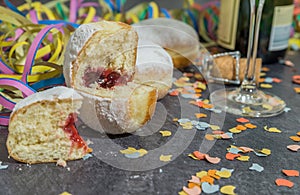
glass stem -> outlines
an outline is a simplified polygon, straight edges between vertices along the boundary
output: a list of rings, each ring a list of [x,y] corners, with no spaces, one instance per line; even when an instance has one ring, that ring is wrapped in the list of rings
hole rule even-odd
[[[240,89],[242,93],[255,93],[257,89],[256,82],[255,74],[256,64],[256,59],[257,53],[258,43],[260,24],[263,6],[265,0],[260,0],[259,3],[257,11],[257,17],[255,13],[256,9],[255,0],[250,0],[250,16],[249,31],[249,35],[247,52],[246,69],[243,82],[242,83]]]

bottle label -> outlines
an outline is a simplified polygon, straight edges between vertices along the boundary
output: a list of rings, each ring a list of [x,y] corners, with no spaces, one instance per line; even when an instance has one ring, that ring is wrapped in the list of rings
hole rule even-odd
[[[220,3],[220,13],[219,20],[220,20],[218,28],[218,41],[217,41],[219,45],[225,48],[233,50],[235,49],[236,37],[236,36],[238,21],[239,10],[240,0],[221,0]]]
[[[294,5],[292,4],[293,5],[281,6],[276,6],[274,10],[273,20],[272,24],[272,28],[270,37],[269,46],[269,51],[277,51],[285,49],[288,47],[288,42],[290,35],[290,31],[292,22]]]

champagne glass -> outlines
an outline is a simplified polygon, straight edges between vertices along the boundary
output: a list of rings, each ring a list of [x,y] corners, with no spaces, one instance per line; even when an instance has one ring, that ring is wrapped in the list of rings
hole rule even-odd
[[[281,113],[284,109],[286,105],[284,101],[275,95],[270,93],[263,92],[257,87],[255,75],[256,58],[257,52],[260,23],[264,2],[264,0],[260,0],[257,7],[254,0],[250,0],[251,13],[250,17],[249,32],[249,38],[248,43],[247,54],[246,69],[244,78],[240,87],[236,88],[228,88],[217,90],[211,93],[210,99],[215,108],[220,109],[229,113],[237,115],[255,117],[268,117],[277,115]]]

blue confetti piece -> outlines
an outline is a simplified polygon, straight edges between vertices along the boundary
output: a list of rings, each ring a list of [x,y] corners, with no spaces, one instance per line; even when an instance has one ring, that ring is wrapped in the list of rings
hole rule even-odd
[[[195,127],[197,130],[204,131],[207,129],[202,127],[203,126],[197,125]]]
[[[228,171],[232,173],[233,173],[234,169],[221,168],[220,170],[221,172],[224,171]]]
[[[2,162],[0,160],[0,170],[7,169],[8,167],[8,165],[2,165]]]
[[[243,152],[239,149],[237,148],[231,148],[227,151],[233,154],[238,154],[239,152]]]
[[[291,109],[292,108],[286,107],[284,108],[284,112],[289,112]]]
[[[266,83],[273,83],[273,78],[269,77],[266,77],[264,81]]]
[[[263,167],[256,163],[253,163],[251,167],[248,169],[253,170],[254,170],[258,172],[261,172],[265,169]]]
[[[233,138],[233,133],[229,132],[224,133],[229,136],[227,137]]]
[[[261,153],[255,152],[254,150],[255,155],[259,156],[260,157],[264,157],[268,156],[268,155]]]
[[[197,124],[203,127],[203,128],[207,128],[210,127],[210,124],[209,124],[205,122],[200,122]]]
[[[86,160],[94,156],[91,154],[85,154],[87,155],[83,156],[83,160]]]
[[[203,182],[201,185],[201,187],[204,193],[211,194],[219,191],[220,187],[219,185],[212,185],[207,182]]]
[[[177,121],[180,123],[185,123],[190,122],[190,119],[184,118],[182,118]]]
[[[192,125],[199,125],[199,121],[193,120],[191,121]]]
[[[125,154],[125,157],[133,159],[139,158],[140,156],[140,152],[136,152],[129,154]]]

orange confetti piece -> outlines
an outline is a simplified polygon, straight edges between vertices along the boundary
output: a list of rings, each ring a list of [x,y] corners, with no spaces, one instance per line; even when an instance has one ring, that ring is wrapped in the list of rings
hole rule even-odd
[[[183,189],[183,191],[190,195],[197,195],[201,194],[201,188],[199,186],[195,186],[192,188],[188,188],[184,186]]]
[[[210,176],[206,175],[207,176],[203,176],[200,180],[202,184],[202,182],[207,182],[211,184],[212,186],[214,183],[214,178]]]
[[[270,69],[267,67],[263,67],[262,66],[261,71],[268,72]]]
[[[294,87],[294,91],[297,93],[300,93],[300,88],[298,87]]]
[[[242,131],[247,129],[245,126],[241,125],[237,125],[236,128],[237,130],[241,130]]]
[[[219,180],[221,177],[218,175],[216,175],[217,171],[217,170],[210,169],[212,170],[208,170],[207,174],[212,177]]]
[[[296,142],[300,142],[300,137],[298,136],[290,136],[290,140],[291,139]]]
[[[278,78],[272,78],[272,81],[276,83],[278,83],[282,82],[282,80]]]
[[[200,187],[199,184],[193,183],[189,182],[191,183],[188,183],[188,188],[192,188],[196,186]]]
[[[225,157],[226,157],[227,160],[234,160],[236,158],[242,156],[240,154],[236,154],[230,153],[228,152]]]
[[[249,120],[245,118],[240,118],[236,119],[236,121],[241,123],[245,123],[249,122]]]
[[[212,132],[215,136],[216,135],[224,134],[224,131],[216,130]]]
[[[282,171],[286,176],[290,176],[299,177],[299,171],[295,170],[289,170],[283,169]]]
[[[244,152],[242,153],[246,153],[254,151],[253,149],[248,147],[242,147],[244,146],[238,148],[240,149]]]
[[[201,107],[208,109],[214,108],[213,107],[213,105],[209,104],[205,104]]]
[[[300,131],[296,133],[298,134],[296,135],[300,136]]]
[[[294,183],[286,179],[280,178],[279,178],[275,180],[276,185],[279,186],[285,186],[291,188],[294,186]]]
[[[210,141],[213,141],[214,140],[214,136],[210,134],[206,134],[205,136],[205,140],[206,139]]]
[[[207,117],[207,115],[203,113],[195,113],[196,118],[203,118]]]
[[[245,124],[244,125],[244,126],[250,129],[254,129],[258,127],[257,126],[253,124],[249,123]]]
[[[261,83],[263,83],[265,80],[265,78],[259,78],[258,82]]]
[[[169,95],[172,96],[178,96],[179,95],[179,91],[177,90],[173,90],[169,92]]]
[[[201,160],[205,159],[205,154],[202,153],[198,151],[194,151],[193,154],[197,159]]]

